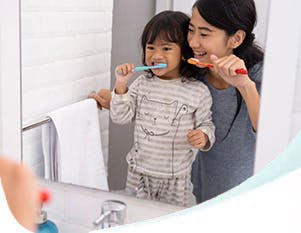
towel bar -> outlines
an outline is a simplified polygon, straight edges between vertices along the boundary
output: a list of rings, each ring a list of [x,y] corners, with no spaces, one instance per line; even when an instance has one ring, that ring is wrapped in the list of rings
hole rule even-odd
[[[22,128],[22,132],[24,132],[31,129],[35,128],[46,123],[50,122],[51,120],[51,118],[49,117],[44,117],[46,118],[39,121],[35,122],[25,126]]]
[[[51,118],[49,117],[45,117],[45,118],[41,120],[27,125],[22,128],[22,132],[29,130],[42,125],[51,121]],[[90,93],[93,94],[97,92],[93,91]]]

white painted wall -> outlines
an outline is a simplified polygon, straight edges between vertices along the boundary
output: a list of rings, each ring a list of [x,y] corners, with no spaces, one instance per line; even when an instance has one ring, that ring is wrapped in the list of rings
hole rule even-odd
[[[23,126],[45,118],[47,113],[58,108],[87,98],[88,94],[101,88],[110,88],[111,46],[113,0],[89,1],[75,0],[71,1],[67,0],[46,1],[34,0],[23,0],[21,6],[22,40],[22,114]],[[34,169],[39,176],[43,176],[43,160],[41,142],[41,126],[23,133],[23,148],[24,162]],[[108,155],[108,135],[109,115],[107,111],[100,111],[100,117],[101,133],[104,158],[106,162]]]
[[[300,60],[300,46],[301,42],[300,38],[301,30],[301,14],[300,16],[301,5],[301,1],[288,0],[284,6],[282,1],[271,1],[269,19],[267,41],[265,56],[265,63],[263,80],[259,128],[257,140],[257,144],[255,168],[255,172],[257,172],[267,165],[272,160],[282,152],[283,152],[288,145],[291,139],[297,132],[300,128],[301,123],[300,85],[300,73],[301,69]],[[279,25],[287,25],[285,32],[285,36],[279,33]]]
[[[268,21],[269,13],[270,0],[255,0],[257,15],[257,23],[254,30],[256,37],[255,41],[262,47],[265,47],[266,37]]]
[[[0,102],[0,111],[1,115],[0,120],[0,151],[1,155],[9,156],[11,159],[20,161],[21,157],[21,142],[20,99],[20,64],[19,21],[19,16],[18,12],[19,8],[19,0],[1,0],[0,3]]]
[[[301,36],[299,36],[299,42],[298,57],[297,64],[296,77],[294,93],[294,100],[292,113],[291,120],[290,139],[291,141],[299,132],[300,134],[301,126]]]

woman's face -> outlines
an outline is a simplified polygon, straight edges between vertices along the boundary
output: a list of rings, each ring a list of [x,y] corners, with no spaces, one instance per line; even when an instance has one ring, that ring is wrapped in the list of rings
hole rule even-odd
[[[229,55],[233,53],[233,49],[230,47],[229,38],[224,30],[215,27],[209,24],[199,13],[196,7],[192,11],[192,16],[190,21],[189,30],[187,38],[188,42],[194,53],[194,57],[198,59],[203,62],[210,62],[210,55],[213,54],[219,57],[223,57]]]

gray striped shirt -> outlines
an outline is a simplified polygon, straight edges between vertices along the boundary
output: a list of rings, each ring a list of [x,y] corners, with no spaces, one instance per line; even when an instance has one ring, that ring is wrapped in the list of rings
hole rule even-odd
[[[136,172],[156,177],[165,178],[172,178],[190,173],[194,155],[192,146],[187,142],[187,134],[189,129],[200,129],[209,136],[210,146],[204,150],[209,150],[212,146],[215,140],[214,132],[215,128],[212,122],[211,110],[212,98],[208,89],[201,81],[193,81],[177,79],[169,80],[164,80],[157,77],[149,78],[142,74],[132,83],[127,93],[122,95],[117,95],[113,90],[111,103],[110,114],[112,121],[119,124],[125,124],[135,120],[134,144],[127,156],[127,161],[131,170]]]

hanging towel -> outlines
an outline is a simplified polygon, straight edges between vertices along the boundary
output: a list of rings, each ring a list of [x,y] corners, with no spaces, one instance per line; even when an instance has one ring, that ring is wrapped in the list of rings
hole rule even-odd
[[[94,99],[88,99],[66,106],[51,112],[47,115],[52,119],[49,123],[42,126],[42,137],[45,171],[45,178],[61,182],[74,184],[108,191],[108,185],[101,144],[101,140],[97,104]]]

